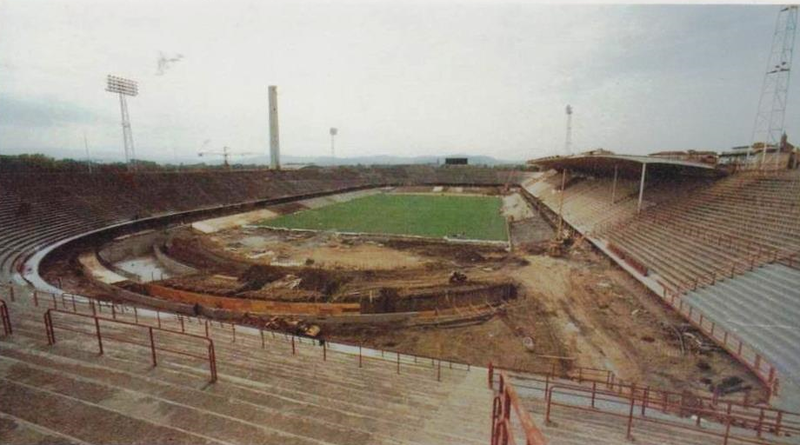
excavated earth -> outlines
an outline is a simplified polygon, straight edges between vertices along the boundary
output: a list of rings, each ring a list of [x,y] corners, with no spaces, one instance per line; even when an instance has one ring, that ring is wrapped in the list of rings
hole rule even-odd
[[[402,327],[387,325],[325,327],[321,334],[324,339],[481,365],[492,362],[498,366],[528,371],[567,370],[580,366],[613,370],[618,379],[680,391],[706,391],[730,377],[742,378],[744,388],[751,388],[751,401],[764,396],[757,379],[723,351],[718,350],[631,277],[583,241],[572,247],[563,258],[554,258],[541,254],[543,245],[552,235],[552,230],[537,216],[522,206],[511,220],[512,236],[515,223],[524,237],[511,252],[496,248],[375,237],[357,238],[328,233],[289,233],[247,226],[200,236],[186,228],[173,237],[167,248],[169,256],[201,271],[197,276],[174,277],[162,283],[176,288],[249,298],[264,298],[258,289],[268,283],[286,287],[280,297],[290,301],[342,301],[357,295],[375,295],[386,289],[393,289],[397,297],[422,290],[438,294],[454,287],[448,280],[454,270],[467,276],[467,281],[454,286],[466,286],[493,283],[513,283],[517,295],[488,320],[455,327]],[[59,276],[64,289],[102,298],[108,296],[82,276],[74,261],[67,258],[52,262],[44,275],[53,281]],[[243,283],[254,286],[250,294],[241,294]],[[534,341],[532,351],[522,343],[527,336]]]

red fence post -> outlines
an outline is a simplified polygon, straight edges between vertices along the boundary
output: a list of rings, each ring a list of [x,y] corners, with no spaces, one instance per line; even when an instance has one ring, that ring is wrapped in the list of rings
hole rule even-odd
[[[151,348],[151,352],[153,365],[155,368],[157,365],[157,361],[155,344],[154,337],[153,328],[148,326],[150,344]]]
[[[7,306],[4,301],[0,300],[0,318],[2,318],[3,330],[5,335],[12,335],[13,331],[11,323],[9,311]]]
[[[545,376],[545,394],[547,394],[549,390],[550,382],[550,375],[548,374],[546,375]]]
[[[49,310],[44,314],[45,329],[48,341],[48,345],[54,345],[56,341],[55,339],[53,323],[51,314]]]
[[[632,439],[631,430],[632,432],[633,419],[633,415],[635,404],[635,399],[634,395],[635,389],[635,384],[631,384],[631,390],[630,405],[628,421],[626,437],[630,440]]]
[[[103,355],[104,353],[100,328],[99,319],[96,317],[94,317],[96,330],[96,334],[97,336],[100,353],[98,354]]]
[[[498,441],[498,420],[501,414],[501,400],[499,396],[493,397],[492,418],[491,443],[491,445],[497,445]]]
[[[215,350],[213,340],[208,339],[209,343],[208,347],[209,363],[209,367],[211,375],[211,383],[215,383],[217,380],[217,374],[216,361]]]

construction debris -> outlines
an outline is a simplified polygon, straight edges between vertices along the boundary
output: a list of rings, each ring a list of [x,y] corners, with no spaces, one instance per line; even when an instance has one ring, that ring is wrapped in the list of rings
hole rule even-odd
[[[465,274],[458,271],[453,271],[450,276],[448,281],[452,284],[454,284],[463,283],[467,281],[467,277]]]

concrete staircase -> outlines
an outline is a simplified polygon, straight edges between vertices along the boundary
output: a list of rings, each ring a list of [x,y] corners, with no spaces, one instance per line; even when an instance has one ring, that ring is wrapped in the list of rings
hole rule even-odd
[[[737,335],[763,354],[766,360],[778,368],[782,387],[791,383],[794,387],[800,385],[800,309],[800,270],[773,263],[723,281],[715,285],[688,292],[683,300],[719,323],[724,329]],[[792,391],[788,388],[781,388],[778,393],[785,409],[800,411],[800,394]]]
[[[641,416],[641,404],[635,405],[630,441],[627,436],[629,405],[605,400],[599,395],[595,403],[597,410],[577,409],[573,407],[588,408],[590,404],[589,400],[575,392],[554,392],[553,400],[571,407],[554,404],[551,409],[549,424],[546,420],[545,382],[524,375],[512,374],[511,381],[533,420],[547,439],[549,445],[612,444],[628,444],[633,443],[651,445],[674,444],[703,445],[724,443],[725,425],[702,420],[698,430],[695,417],[683,417],[661,412],[656,405],[646,411],[646,416]],[[763,433],[760,439],[752,429],[732,427],[727,444],[800,444],[800,436],[792,435]],[[581,384],[552,378],[546,386],[561,385],[575,387]],[[584,383],[585,387],[590,388],[592,384]]]
[[[399,375],[395,358],[362,357],[362,368],[356,355],[328,349],[324,361],[322,347],[295,340],[295,355],[286,336],[265,336],[263,350],[258,333],[239,328],[234,343],[229,325],[210,328],[215,344],[219,381],[210,384],[207,361],[159,351],[159,365],[152,368],[149,349],[120,342],[115,339],[136,341],[142,330],[128,326],[103,325],[104,355],[99,356],[96,337],[63,330],[67,328],[93,333],[92,320],[55,314],[56,345],[48,346],[42,317],[47,300],[41,299],[37,308],[30,297],[18,294],[13,303],[6,296],[15,333],[0,340],[0,443],[64,442],[69,443],[201,443],[316,444],[384,443],[388,444],[487,443],[490,434],[491,392],[485,385],[485,370],[452,369],[424,362],[415,364],[402,356]],[[158,343],[177,351],[197,350],[197,341],[178,335],[159,336]],[[203,332],[205,325],[183,321],[186,331]],[[177,317],[163,317],[163,327],[178,328]],[[118,318],[132,321],[133,313],[115,313]],[[139,313],[139,321],[152,324],[153,320]]]

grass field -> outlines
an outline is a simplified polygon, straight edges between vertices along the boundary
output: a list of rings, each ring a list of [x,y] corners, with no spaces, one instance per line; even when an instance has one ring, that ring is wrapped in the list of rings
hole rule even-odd
[[[501,213],[502,200],[498,197],[480,196],[458,196],[379,194],[311,210],[307,210],[265,221],[262,225],[273,227],[390,234],[413,235],[431,237],[440,237],[458,235],[463,238],[486,240],[507,240],[506,223]]]

